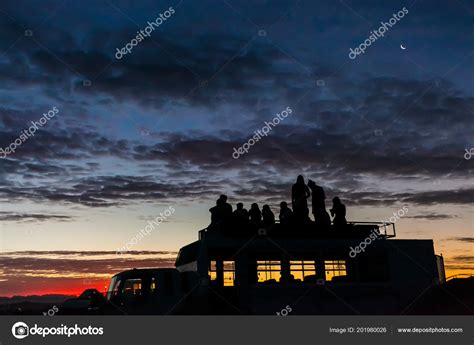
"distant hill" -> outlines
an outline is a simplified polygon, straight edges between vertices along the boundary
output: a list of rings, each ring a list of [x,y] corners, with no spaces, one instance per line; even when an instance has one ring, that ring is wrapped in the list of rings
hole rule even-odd
[[[76,296],[51,294],[47,295],[38,296],[40,295],[24,296],[0,297],[0,315],[42,315],[55,306],[58,306],[66,300],[70,298],[75,298]]]
[[[0,297],[0,305],[26,302],[41,303],[60,303],[67,299],[77,297],[77,296],[66,295],[56,294],[51,294],[47,295],[38,295],[22,296],[4,297]]]

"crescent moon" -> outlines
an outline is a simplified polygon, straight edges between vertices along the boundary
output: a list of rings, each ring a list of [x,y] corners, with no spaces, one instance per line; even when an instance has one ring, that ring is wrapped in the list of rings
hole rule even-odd
[[[400,47],[403,51],[404,50],[406,49],[403,45],[402,43],[400,46]]]

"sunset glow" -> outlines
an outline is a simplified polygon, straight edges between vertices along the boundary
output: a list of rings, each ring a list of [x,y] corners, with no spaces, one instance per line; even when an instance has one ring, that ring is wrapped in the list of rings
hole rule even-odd
[[[291,203],[291,186],[300,174],[324,187],[328,211],[335,196],[347,206],[347,221],[386,222],[402,209],[403,215],[395,218],[396,239],[433,239],[435,254],[444,256],[446,275],[474,274],[473,160],[464,155],[474,146],[474,92],[472,81],[472,33],[465,30],[472,24],[472,14],[456,1],[444,1],[432,7],[423,2],[403,3],[410,11],[383,37],[377,38],[365,53],[352,60],[350,52],[399,7],[389,2],[357,3],[358,16],[340,1],[232,1],[232,7],[225,1],[139,1],[94,2],[86,6],[80,1],[27,1],[25,7],[12,0],[0,1],[0,296],[59,294],[77,295],[89,287],[103,292],[113,274],[132,268],[174,267],[178,249],[198,239],[198,231],[206,228],[212,219],[209,210],[223,193],[234,208],[241,201],[248,210],[252,203],[267,204],[278,219],[280,201]],[[174,14],[120,59],[115,55],[143,28],[172,5]],[[265,135],[257,134],[286,109],[292,110]],[[31,126],[38,127],[32,136],[24,137]],[[229,272],[225,281],[233,285]]]

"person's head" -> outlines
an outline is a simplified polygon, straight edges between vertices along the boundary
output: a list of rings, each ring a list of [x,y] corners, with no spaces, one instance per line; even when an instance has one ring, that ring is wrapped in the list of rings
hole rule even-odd
[[[286,209],[288,206],[287,202],[284,201],[280,203],[280,208],[282,209]]]
[[[268,211],[266,212],[271,211],[269,205],[265,204],[262,208],[262,211]]]
[[[218,199],[220,199],[224,202],[228,201],[227,200],[227,196],[225,195],[220,195],[220,198]]]
[[[242,210],[243,208],[243,203],[237,203],[237,208],[238,210]]]
[[[300,184],[304,184],[304,179],[302,175],[298,175],[296,183]]]
[[[308,185],[311,189],[312,188],[316,185],[314,181],[310,179],[308,181]]]
[[[255,210],[259,210],[258,204],[256,203],[252,203],[251,208],[251,209]]]
[[[341,202],[339,198],[340,197],[334,197],[333,200],[333,204],[337,204],[335,205],[341,204]]]

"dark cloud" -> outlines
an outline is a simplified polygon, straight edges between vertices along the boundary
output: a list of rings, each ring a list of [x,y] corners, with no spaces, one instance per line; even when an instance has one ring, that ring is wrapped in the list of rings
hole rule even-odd
[[[451,264],[446,264],[445,267],[445,269],[458,271],[458,270],[463,271],[468,271],[464,274],[471,276],[472,276],[472,271],[474,270],[474,266],[470,266]],[[457,273],[456,275],[458,275]]]
[[[113,206],[130,202],[156,201],[158,200],[167,201],[179,198],[195,199],[218,193],[218,183],[197,181],[182,183],[178,182],[158,181],[152,176],[103,176],[105,177],[90,178],[84,179],[73,185],[69,188],[61,187],[36,188],[34,191],[28,188],[0,188],[0,198],[20,200],[33,200],[64,203],[69,204],[80,204],[92,207],[102,207]]]
[[[455,218],[457,217],[454,215],[443,214],[433,213],[428,213],[426,214],[420,214],[412,216],[404,216],[404,218],[416,219],[435,220],[441,220]]]
[[[46,214],[42,214],[20,213],[0,212],[0,221],[26,222],[33,222],[56,221],[70,221],[74,219],[74,217],[64,215]]]
[[[113,256],[117,256],[117,251],[66,251],[56,250],[54,251],[11,251],[7,253],[4,253],[4,255],[17,256],[52,256],[56,255],[85,257],[90,256],[105,256],[109,255]],[[139,251],[135,250],[127,251],[127,255],[133,256],[148,255],[176,255],[178,252],[170,251],[157,251],[143,250]]]
[[[451,259],[455,261],[460,262],[467,264],[474,264],[474,256],[470,255],[458,255],[460,256],[455,256],[451,258]]]
[[[462,204],[471,205],[474,200],[474,188],[465,188],[465,189],[433,191],[421,192],[412,195],[408,195],[405,193],[398,194],[400,198],[403,202],[408,202],[413,203],[419,205],[435,205],[444,203],[451,204]]]
[[[116,273],[124,270],[133,268],[158,267],[174,267],[175,257],[176,253],[172,252],[154,251],[135,251],[127,252],[126,257],[121,257],[114,252],[89,252],[63,251],[43,252],[28,251],[24,252],[14,252],[4,253],[0,255],[0,267],[4,272],[3,277],[15,276],[18,280],[19,276],[26,274],[51,275],[57,274],[67,277],[68,275],[93,274],[103,274],[111,276]]]
[[[452,237],[454,238],[450,238],[449,240],[462,242],[469,243],[474,243],[474,237]]]
[[[467,188],[451,191],[428,190],[406,193],[391,191],[383,194],[360,181],[367,177],[376,180],[411,178],[421,180],[458,178],[467,180],[472,174],[472,165],[463,158],[464,148],[469,142],[474,126],[473,99],[448,80],[441,78],[417,79],[383,74],[354,77],[337,68],[331,60],[310,59],[302,64],[278,44],[245,30],[231,34],[213,30],[205,30],[185,39],[178,39],[174,32],[147,40],[130,55],[119,61],[113,57],[115,44],[119,46],[130,39],[130,27],[117,29],[111,39],[110,31],[95,27],[79,38],[66,28],[35,38],[50,50],[27,38],[0,63],[0,71],[8,87],[39,87],[38,96],[55,100],[61,110],[56,122],[38,132],[0,165],[0,195],[3,199],[44,201],[92,206],[115,206],[128,201],[166,200],[172,198],[203,198],[223,189],[239,197],[276,200],[287,197],[290,180],[300,172],[323,181],[330,194],[343,194],[349,204],[372,205],[389,205],[399,201],[421,205],[446,204],[468,204],[472,203],[472,190]],[[107,132],[96,122],[99,107],[141,108],[154,120],[161,120],[175,108],[181,109],[163,121],[178,121],[187,114],[205,112],[203,119],[196,116],[197,130],[192,130],[193,122],[176,131],[154,131],[150,140],[141,140],[123,132]],[[0,112],[0,148],[9,145],[29,121],[37,120],[39,115],[51,106],[42,99],[26,108],[4,105]],[[233,149],[242,145],[273,116],[279,105],[293,107],[293,114],[239,159],[232,159]],[[119,159],[136,169],[135,176],[123,177],[112,171],[100,174],[98,162],[106,157]],[[13,20],[1,24],[7,37],[21,32]],[[96,76],[90,89],[81,86],[83,76]],[[315,78],[324,78],[325,87],[316,87]],[[151,177],[148,172],[154,168],[158,176]],[[204,129],[201,123],[210,123],[208,131]],[[18,182],[20,177],[32,184]],[[187,181],[172,181],[176,177]]]

